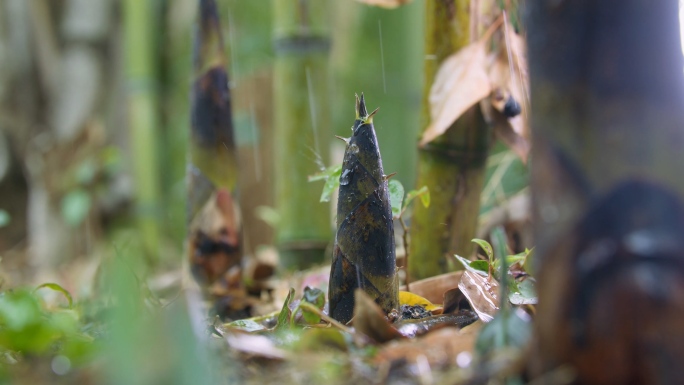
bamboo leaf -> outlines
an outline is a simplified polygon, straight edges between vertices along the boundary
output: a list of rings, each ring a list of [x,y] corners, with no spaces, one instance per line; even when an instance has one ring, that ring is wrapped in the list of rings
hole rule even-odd
[[[44,288],[48,288],[54,291],[61,293],[67,299],[68,303],[68,307],[71,308],[73,307],[73,299],[70,293],[60,285],[56,283],[46,283],[39,285],[34,291],[34,292],[40,289]]]

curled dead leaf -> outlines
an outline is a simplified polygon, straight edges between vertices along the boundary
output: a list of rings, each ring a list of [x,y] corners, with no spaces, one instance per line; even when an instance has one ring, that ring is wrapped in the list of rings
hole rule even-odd
[[[410,285],[411,292],[424,298],[433,303],[440,303],[442,300],[445,292],[458,286],[461,279],[462,271],[457,271],[455,272],[447,273],[413,282]],[[399,289],[406,290],[405,286],[403,286]]]
[[[525,38],[509,30],[501,44],[501,51],[492,55],[488,59],[488,73],[492,86],[492,94],[490,98],[491,105],[499,112],[503,112],[507,100],[511,97],[521,106],[521,114],[508,120],[513,132],[527,141],[529,137],[529,127],[528,123],[529,111],[529,75],[527,66]]]
[[[374,361],[378,364],[389,364],[393,362],[402,362],[408,365],[415,365],[421,355],[426,358],[431,367],[436,367],[450,365],[456,362],[456,358],[461,352],[473,352],[474,345],[481,323],[478,322],[462,329],[451,327],[446,327],[427,334],[427,335],[416,340],[406,340],[393,342],[383,347],[376,356]]]
[[[479,274],[465,270],[458,287],[468,300],[472,308],[478,315],[483,322],[488,322],[492,320],[499,308],[499,284],[492,278],[485,277]]]
[[[431,120],[430,126],[425,130],[419,145],[425,145],[440,136],[468,109],[490,94],[492,87],[487,71],[487,61],[486,46],[489,36],[484,36],[483,38],[465,47],[443,61],[436,75],[431,88],[429,97]]]
[[[355,294],[354,313],[353,324],[355,329],[369,337],[377,342],[382,343],[395,339],[403,337],[395,327],[390,324],[380,307],[361,289],[356,289],[354,293]]]

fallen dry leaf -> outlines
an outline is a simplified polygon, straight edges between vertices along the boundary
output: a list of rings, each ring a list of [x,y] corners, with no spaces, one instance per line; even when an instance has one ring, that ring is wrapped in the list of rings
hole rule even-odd
[[[496,109],[492,109],[491,115],[493,122],[495,136],[504,142],[526,165],[530,149],[530,144],[528,140],[519,133],[522,129],[516,130],[514,123],[517,123],[521,127],[525,125],[525,120],[522,114],[512,118],[508,118],[502,113]]]
[[[431,88],[429,97],[431,122],[421,138],[420,145],[425,145],[441,135],[468,109],[490,94],[492,88],[487,71],[487,62],[486,45],[490,36],[486,36],[460,50],[443,61],[436,75]]]
[[[443,310],[444,314],[452,313],[458,311],[462,309],[469,309],[470,305],[465,295],[461,292],[460,288],[456,287],[445,292],[443,302]]]
[[[488,322],[492,320],[499,308],[498,292],[499,288],[498,282],[492,278],[488,278],[468,270],[464,271],[458,287],[468,300],[475,311],[483,322]]]
[[[251,355],[272,359],[276,359],[280,360],[285,358],[285,352],[277,347],[275,345],[268,337],[260,335],[234,331],[230,333],[226,333],[225,337],[226,341],[230,347],[240,352]]]
[[[392,342],[386,345],[379,351],[374,360],[378,364],[385,364],[395,362],[402,362],[408,365],[415,365],[420,356],[424,356],[427,360],[431,367],[437,367],[451,365],[455,362],[458,355],[463,352],[472,352],[477,335],[481,325],[479,321],[467,327],[462,329],[451,327],[446,327],[432,332],[423,337],[416,339],[397,341]]]
[[[399,305],[408,305],[412,306],[419,305],[425,308],[425,310],[433,312],[433,311],[441,309],[441,306],[433,304],[432,302],[421,296],[417,294],[405,291],[399,291]]]
[[[395,339],[403,337],[395,327],[390,324],[380,307],[361,289],[356,289],[354,293],[355,297],[353,325],[356,330],[364,334],[377,342],[382,343]]]
[[[525,39],[510,30],[506,39],[501,44],[502,50],[489,58],[489,77],[492,84],[492,106],[501,112],[507,99],[510,95],[520,104],[522,111],[520,115],[509,120],[514,132],[526,139],[529,139],[529,127],[527,121],[529,114],[529,77],[526,56]]]
[[[413,0],[357,0],[358,2],[373,6],[391,9],[410,3]]]
[[[449,290],[457,287],[461,279],[462,271],[457,271],[424,279],[410,283],[411,292],[423,297],[432,303],[441,303],[444,293]],[[404,286],[400,287],[400,290],[406,290],[405,284]]]
[[[478,320],[477,314],[473,311],[468,309],[469,310],[463,310],[456,313],[435,315],[420,319],[409,319],[400,321],[394,324],[399,332],[404,336],[410,338],[422,335],[437,329],[450,326],[463,327],[469,325]]]

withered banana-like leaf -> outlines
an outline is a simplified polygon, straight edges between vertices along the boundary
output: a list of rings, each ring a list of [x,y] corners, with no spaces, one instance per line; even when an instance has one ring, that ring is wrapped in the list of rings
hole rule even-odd
[[[194,44],[194,81],[191,92],[191,119],[189,153],[187,172],[187,208],[188,230],[187,251],[191,269],[196,280],[205,285],[212,284],[224,275],[228,269],[240,263],[241,255],[241,229],[239,211],[235,198],[237,174],[237,154],[234,142],[229,88],[217,6],[215,0],[198,0],[198,26]]]
[[[355,288],[360,288],[387,313],[398,307],[398,282],[396,278],[396,260],[393,224],[387,177],[384,175],[378,143],[372,120],[376,110],[368,114],[363,94],[356,98],[356,119],[352,128],[353,134],[351,138],[344,139],[347,143],[341,172],[337,214],[337,230],[329,283],[329,312],[333,318],[343,323],[350,321],[353,316]]]

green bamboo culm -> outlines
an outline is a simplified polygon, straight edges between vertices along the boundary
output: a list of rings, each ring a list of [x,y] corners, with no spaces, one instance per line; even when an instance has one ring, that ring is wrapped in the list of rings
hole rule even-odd
[[[130,138],[133,156],[132,165],[135,184],[136,218],[140,237],[143,242],[144,250],[150,263],[158,259],[160,234],[159,211],[158,202],[160,202],[159,180],[159,169],[157,153],[157,110],[158,99],[155,91],[154,62],[154,51],[153,44],[154,36],[152,7],[154,2],[146,0],[125,0],[123,5],[127,87]]]
[[[281,265],[286,268],[302,268],[324,261],[324,251],[332,235],[329,205],[319,203],[320,190],[318,186],[308,183],[307,176],[313,174],[328,161],[329,147],[328,67],[330,44],[328,36],[328,1],[312,0],[274,0],[274,49],[276,54],[274,74],[274,163],[275,206],[280,216],[280,224],[276,230],[276,241],[280,255]]]
[[[419,147],[416,186],[429,186],[432,204],[427,208],[416,204],[410,231],[411,242],[410,247],[409,271],[412,279],[420,279],[444,273],[449,270],[447,254],[471,255],[472,249],[471,240],[475,234],[480,204],[480,195],[484,181],[487,155],[491,140],[491,135],[477,104],[460,117],[443,135],[427,145]],[[425,62],[425,83],[423,95],[423,127],[429,127],[429,94],[431,85],[438,68],[445,58],[461,49],[470,43],[470,0],[454,0],[448,1],[426,0],[426,22],[425,53],[435,58]]]
[[[194,81],[191,91],[191,118],[187,173],[187,184],[188,256],[193,276],[201,283],[210,284],[221,278],[228,269],[239,264],[241,259],[241,228],[239,212],[236,199],[238,174],[237,153],[233,132],[229,84],[218,10],[215,0],[198,0],[198,20],[193,50]]]

